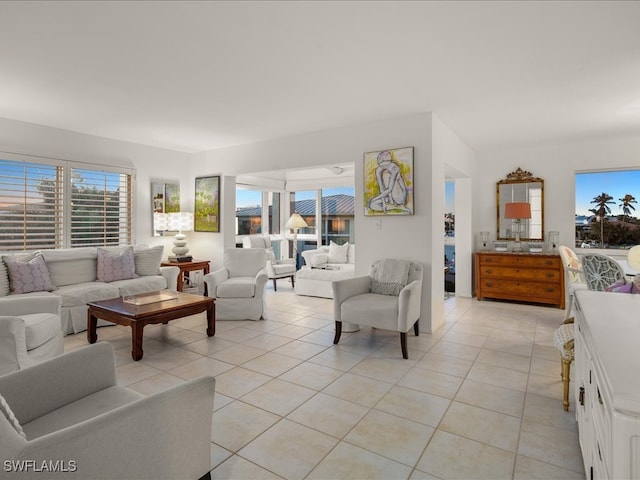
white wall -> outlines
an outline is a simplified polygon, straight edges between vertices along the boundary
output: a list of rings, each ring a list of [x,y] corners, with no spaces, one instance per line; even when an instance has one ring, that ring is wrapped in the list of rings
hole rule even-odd
[[[640,136],[592,140],[578,143],[513,150],[480,154],[479,163],[483,167],[478,169],[475,177],[473,211],[475,236],[484,230],[492,232],[492,240],[496,235],[496,182],[518,168],[530,171],[533,175],[544,179],[544,191],[545,199],[544,221],[545,237],[548,231],[560,231],[560,244],[574,246],[575,184],[575,173],[581,171],[611,169],[640,168]]]
[[[188,166],[190,155],[183,153],[67,131],[38,125],[0,118],[0,151],[100,164],[132,167],[136,169],[135,195],[134,238],[135,243],[143,243],[151,245],[165,244],[165,258],[170,252],[173,238],[152,237],[152,224],[150,183],[151,179],[178,180],[181,187],[181,202],[184,209],[193,205],[192,193],[187,197],[186,187],[194,182],[190,176]]]
[[[353,162],[355,166],[355,224],[357,249],[356,274],[366,274],[372,261],[384,257],[406,258],[419,263],[425,268],[421,328],[426,331],[432,331],[432,318],[436,329],[444,322],[443,238],[442,215],[444,208],[444,162],[451,150],[452,139],[446,126],[439,123],[437,134],[441,139],[440,164],[436,167],[432,161],[432,114],[427,113],[416,115],[324,131],[242,146],[200,153],[193,156],[191,177],[222,171],[231,176],[263,171],[339,164]],[[363,201],[363,154],[368,151],[414,146],[415,214],[411,216],[365,217]],[[222,249],[234,246],[222,234],[193,234],[207,237],[206,241],[199,237],[192,245],[194,251],[215,259],[219,266]],[[235,205],[227,201],[223,206],[222,216],[234,216]],[[437,298],[436,311],[432,311],[431,298]],[[438,245],[434,247],[434,231],[437,231]],[[437,177],[434,184],[434,173],[437,169]],[[434,259],[437,267],[433,271]]]

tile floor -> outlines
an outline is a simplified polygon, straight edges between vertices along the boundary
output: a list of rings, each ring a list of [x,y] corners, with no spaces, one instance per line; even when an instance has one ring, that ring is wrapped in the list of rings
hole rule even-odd
[[[213,479],[527,479],[584,479],[573,406],[568,413],[562,409],[559,355],[551,343],[552,333],[563,317],[563,310],[453,297],[445,301],[446,326],[434,334],[408,335],[409,360],[402,360],[398,334],[365,328],[356,333],[344,333],[338,346],[332,345],[334,327],[331,300],[298,296],[282,281],[278,292],[266,288],[266,321],[218,322],[216,337],[206,338],[204,317],[200,315],[145,328],[144,359],[134,363],[130,356],[130,329],[118,326],[100,328],[98,339],[109,341],[116,347],[119,383],[146,395],[197,376],[212,375],[217,378],[211,450]],[[85,333],[66,337],[66,350],[87,344]]]

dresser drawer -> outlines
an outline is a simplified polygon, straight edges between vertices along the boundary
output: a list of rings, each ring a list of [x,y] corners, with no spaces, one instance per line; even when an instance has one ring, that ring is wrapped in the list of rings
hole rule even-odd
[[[524,255],[520,255],[504,254],[500,255],[496,254],[482,254],[480,257],[480,265],[497,265],[511,267],[525,266],[543,268],[560,268],[559,257],[552,256]]]
[[[488,278],[517,279],[556,283],[561,279],[560,271],[551,269],[543,269],[520,267],[485,266],[481,266],[481,274],[483,278]]]
[[[558,298],[559,292],[559,288],[552,284],[548,284],[537,282],[514,281],[496,280],[486,279],[482,281],[482,291],[484,296],[495,298],[510,298],[517,296],[524,299],[529,298],[546,298],[554,300]]]

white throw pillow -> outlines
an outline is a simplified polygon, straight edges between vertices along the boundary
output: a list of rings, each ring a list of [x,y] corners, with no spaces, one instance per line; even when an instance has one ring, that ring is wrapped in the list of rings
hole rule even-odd
[[[317,253],[319,254],[312,255],[310,259],[311,265],[312,266],[319,266],[328,263],[329,259],[329,258],[328,254],[324,253]]]
[[[0,395],[0,413],[3,414],[19,435],[26,440],[26,436],[20,424],[15,415],[6,401],[2,395]]]
[[[148,248],[134,248],[135,273],[140,276],[145,276],[160,275],[160,267],[165,246],[159,245]]]
[[[343,264],[348,262],[348,248],[349,246],[348,242],[342,245],[337,245],[332,241],[330,242],[328,258],[329,263]]]

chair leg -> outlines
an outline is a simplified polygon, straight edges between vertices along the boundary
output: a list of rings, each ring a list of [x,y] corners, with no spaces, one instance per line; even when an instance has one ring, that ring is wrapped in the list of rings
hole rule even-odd
[[[291,278],[292,287],[294,288],[295,287],[295,283],[294,276],[293,274],[290,278]]]
[[[342,322],[340,321],[336,321],[335,324],[335,334],[333,344],[338,344],[339,341],[341,336],[342,328]]]
[[[415,336],[419,336],[419,319],[413,324],[414,332]]]
[[[571,360],[567,360],[563,358],[562,361],[562,377],[564,386],[563,395],[563,407],[565,411],[569,411],[569,397],[570,375],[570,370]]]
[[[202,476],[199,480],[211,480],[211,476],[210,472],[208,472]]]
[[[273,283],[274,291],[277,291],[276,279],[275,278],[271,279],[273,280]]]
[[[407,339],[406,332],[400,332],[401,345],[402,353],[404,359],[408,359],[407,344]]]

